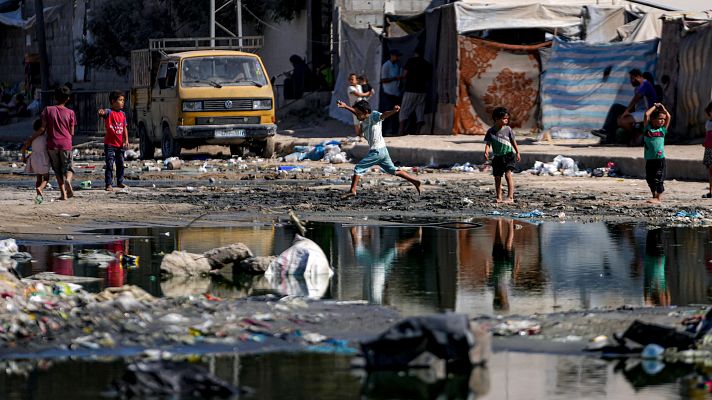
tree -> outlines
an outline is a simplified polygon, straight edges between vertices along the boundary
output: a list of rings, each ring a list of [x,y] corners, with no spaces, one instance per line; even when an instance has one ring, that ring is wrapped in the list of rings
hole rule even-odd
[[[128,72],[130,65],[130,51],[146,48],[149,39],[177,37],[207,37],[209,33],[209,0],[124,0],[120,2],[105,1],[90,16],[88,27],[89,34],[77,44],[81,65],[113,70],[122,75]],[[253,22],[259,31],[265,27],[251,13],[262,21],[288,21],[296,17],[298,13],[306,7],[306,0],[243,0],[243,6],[251,12],[243,13],[247,22]],[[236,17],[234,7],[227,7],[227,13],[221,15],[221,20],[234,21]],[[229,22],[226,26],[233,26]]]

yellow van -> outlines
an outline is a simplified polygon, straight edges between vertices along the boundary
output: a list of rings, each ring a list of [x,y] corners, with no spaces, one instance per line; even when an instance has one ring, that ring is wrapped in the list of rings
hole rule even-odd
[[[134,112],[140,143],[141,159],[153,159],[156,146],[160,146],[163,157],[179,157],[182,148],[192,148],[202,145],[228,145],[232,155],[244,155],[248,150],[268,159],[274,152],[274,137],[276,133],[275,106],[273,89],[261,59],[253,53],[230,50],[204,50],[186,51],[169,54],[163,52],[157,63],[152,59],[150,49],[147,53],[131,55],[134,78]]]

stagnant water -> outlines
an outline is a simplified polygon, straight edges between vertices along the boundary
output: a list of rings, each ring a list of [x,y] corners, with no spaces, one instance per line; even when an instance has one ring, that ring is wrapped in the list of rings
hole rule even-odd
[[[670,365],[653,375],[646,373],[640,362],[609,361],[580,357],[500,352],[494,354],[487,367],[476,367],[470,374],[441,376],[430,370],[417,370],[409,373],[386,371],[368,373],[350,367],[351,357],[328,354],[302,353],[276,353],[244,356],[226,355],[204,356],[198,363],[216,376],[247,392],[239,399],[405,399],[409,400],[432,399],[599,399],[650,399],[704,398],[706,391],[697,387],[699,375],[692,366]],[[3,399],[99,399],[122,375],[126,366],[123,361],[70,360],[62,361],[56,360],[31,369],[28,375],[10,375],[0,371],[0,384]]]
[[[501,218],[462,223],[412,221],[408,224],[312,223],[307,235],[323,248],[335,272],[333,278],[310,281],[269,282],[264,277],[245,277],[228,272],[221,277],[187,281],[181,280],[161,281],[158,270],[163,255],[177,249],[199,253],[212,248],[242,241],[257,255],[276,255],[289,246],[295,232],[292,227],[255,224],[237,227],[127,228],[98,231],[84,243],[60,244],[43,241],[20,240],[21,250],[32,254],[34,261],[21,264],[18,268],[23,277],[44,271],[103,278],[98,282],[86,285],[89,290],[99,290],[104,287],[137,284],[157,297],[209,292],[216,296],[231,298],[274,292],[340,300],[366,300],[371,303],[395,306],[406,315],[452,310],[471,314],[521,314],[625,305],[673,305],[710,304],[712,292],[712,228],[691,228],[681,227],[650,229],[644,225],[591,223],[587,224],[549,222],[536,224],[525,221]],[[118,262],[102,263],[75,256],[88,248],[139,256],[139,268],[123,268]]]
[[[502,218],[450,223],[430,220],[400,222],[312,223],[307,235],[323,248],[335,271],[333,278],[313,281],[270,282],[261,277],[249,278],[233,275],[190,281],[161,281],[158,270],[163,255],[176,249],[199,253],[224,244],[245,242],[257,256],[277,254],[288,247],[295,233],[293,227],[253,224],[236,227],[147,227],[101,230],[72,241],[20,240],[21,250],[31,253],[34,260],[17,266],[23,277],[45,271],[102,278],[86,287],[96,292],[104,287],[135,283],[158,297],[208,292],[226,298],[274,292],[393,305],[408,315],[450,310],[471,314],[518,314],[598,307],[647,304],[664,305],[710,304],[712,271],[712,228],[672,228],[654,229],[635,224],[534,223]],[[486,368],[476,368],[470,376],[430,377],[426,370],[414,375],[398,373],[367,373],[349,368],[350,357],[310,353],[231,356],[206,356],[203,365],[225,380],[250,391],[240,398],[389,399],[514,399],[627,398],[654,399],[701,398],[706,394],[695,386],[700,372],[689,366],[667,365],[661,370],[632,361],[610,362],[588,357],[502,352],[495,353]],[[11,373],[0,363],[0,398],[97,399],[124,372],[125,362],[77,359],[42,361],[26,376]],[[117,262],[98,262],[77,255],[91,249],[139,256],[138,268],[124,268]]]

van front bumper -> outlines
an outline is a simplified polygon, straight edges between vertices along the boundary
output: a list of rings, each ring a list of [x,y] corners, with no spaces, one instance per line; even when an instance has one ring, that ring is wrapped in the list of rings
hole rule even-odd
[[[225,144],[238,143],[253,139],[264,139],[276,135],[277,126],[274,124],[231,124],[227,125],[182,125],[177,127],[176,132],[176,140],[204,140],[208,143],[215,144]]]

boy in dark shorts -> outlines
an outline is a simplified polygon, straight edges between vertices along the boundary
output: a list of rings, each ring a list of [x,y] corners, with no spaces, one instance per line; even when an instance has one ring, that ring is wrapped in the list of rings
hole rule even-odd
[[[652,107],[645,112],[644,119],[645,132],[644,135],[644,157],[646,161],[646,180],[651,191],[653,197],[646,202],[657,204],[661,203],[661,195],[664,191],[664,180],[666,167],[666,163],[664,149],[664,141],[670,121],[670,116],[668,112],[661,103],[655,103]]]
[[[63,86],[56,89],[54,94],[56,105],[46,107],[41,113],[40,118],[42,122],[42,130],[47,132],[47,148],[51,165],[54,171],[61,194],[59,200],[65,200],[73,196],[71,184],[72,177],[74,172],[72,166],[72,140],[76,123],[76,119],[74,111],[65,107],[70,97],[71,93],[69,87]]]
[[[112,91],[109,95],[109,99],[111,108],[98,110],[99,117],[104,119],[106,131],[104,142],[105,166],[105,191],[112,191],[113,173],[114,163],[116,166],[116,175],[117,187],[122,188],[128,187],[123,183],[124,177],[124,152],[128,147],[129,143],[127,125],[127,119],[123,109],[124,107],[125,97],[123,93],[119,91]]]
[[[496,202],[512,203],[514,200],[514,185],[512,175],[512,171],[516,168],[516,163],[520,161],[520,155],[513,131],[508,125],[509,119],[509,114],[507,109],[503,107],[496,107],[492,114],[494,125],[488,130],[484,139],[485,143],[485,159],[489,160],[490,146],[492,150],[493,156],[491,165],[495,182],[496,198]],[[503,201],[503,191],[501,179],[504,174],[508,187],[508,198]]]

